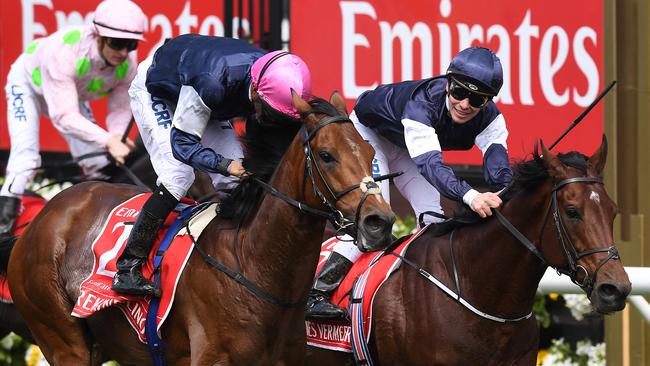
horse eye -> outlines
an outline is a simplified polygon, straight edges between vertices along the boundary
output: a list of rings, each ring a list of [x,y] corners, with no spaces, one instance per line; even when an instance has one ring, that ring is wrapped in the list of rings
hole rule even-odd
[[[321,151],[317,154],[319,154],[319,156],[323,162],[328,163],[335,161],[335,159],[329,152],[325,151]]]
[[[580,220],[581,218],[580,212],[574,207],[568,207],[565,212],[568,217],[573,220]]]

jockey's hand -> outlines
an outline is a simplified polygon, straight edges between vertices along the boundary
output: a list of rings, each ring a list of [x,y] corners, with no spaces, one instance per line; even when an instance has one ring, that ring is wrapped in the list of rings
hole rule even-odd
[[[240,161],[234,160],[228,165],[228,166],[227,170],[229,174],[234,176],[241,177],[248,175],[248,173]]]
[[[482,193],[479,193],[472,201],[470,206],[473,211],[480,215],[481,219],[492,215],[492,211],[491,208],[498,208],[502,204],[502,200],[498,195],[498,193],[490,192],[486,192]]]
[[[115,160],[118,165],[124,164],[126,159],[126,158],[135,147],[135,145],[133,141],[127,138],[124,143],[121,140],[122,136],[117,134],[110,137],[107,143],[107,149],[112,158]]]

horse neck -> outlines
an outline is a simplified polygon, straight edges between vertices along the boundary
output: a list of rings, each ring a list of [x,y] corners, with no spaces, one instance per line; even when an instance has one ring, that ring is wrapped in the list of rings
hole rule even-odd
[[[544,273],[546,266],[499,222],[498,218],[494,217],[481,224],[460,229],[456,234],[454,240],[456,259],[461,277],[463,296],[467,296],[469,301],[490,312],[504,316],[519,316],[531,309],[539,282]],[[543,228],[550,198],[550,192],[533,196],[519,194],[504,205],[502,213],[528,240],[540,248],[540,234]],[[550,184],[548,189],[543,189],[544,193],[550,191]],[[473,294],[484,294],[473,298]],[[547,233],[544,240],[550,240]],[[551,216],[546,226],[553,220]]]
[[[242,231],[240,238],[242,268],[246,276],[256,277],[255,281],[280,298],[296,301],[304,297],[312,283],[326,221],[322,218],[302,212],[279,198],[266,194],[252,220]],[[308,204],[313,207],[305,196],[305,192],[310,192],[311,187],[308,183],[303,193],[304,156],[300,139],[296,139],[286,153],[269,183],[279,191],[296,200]]]

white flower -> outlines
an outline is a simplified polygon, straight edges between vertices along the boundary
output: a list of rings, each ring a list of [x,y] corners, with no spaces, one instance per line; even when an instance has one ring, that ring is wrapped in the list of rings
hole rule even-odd
[[[591,313],[593,310],[590,302],[586,295],[582,294],[564,294],[565,306],[570,309],[572,315],[575,319],[579,321],[583,319],[585,314]]]

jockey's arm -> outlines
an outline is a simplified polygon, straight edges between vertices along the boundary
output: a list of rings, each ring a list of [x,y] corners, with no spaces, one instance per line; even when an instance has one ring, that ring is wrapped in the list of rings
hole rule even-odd
[[[116,84],[107,96],[107,106],[106,127],[110,134],[122,136],[128,127],[132,116],[130,105],[130,99],[128,94],[128,90],[132,81],[135,77],[136,73],[136,68],[132,65],[136,65],[134,57],[133,62],[130,66],[126,76]]]
[[[418,102],[410,102],[406,107],[401,122],[404,129],[404,139],[409,154],[415,163],[420,173],[443,195],[451,199],[464,202],[470,206],[471,201],[478,193],[466,182],[457,178],[451,168],[443,163],[441,146],[435,128],[428,122],[432,119],[428,109],[422,107]]]
[[[104,149],[107,145],[108,141],[111,136],[109,132],[86,118],[80,112],[78,92],[74,79],[75,66],[71,55],[64,51],[60,51],[52,56],[47,64],[41,69],[43,80],[43,93],[51,120],[56,129],[63,134],[69,134],[82,140],[96,144],[98,149]]]
[[[508,133],[503,115],[499,114],[475,139],[475,143],[481,151],[483,155],[483,167],[484,179],[492,189],[499,190],[507,186],[512,179],[512,171],[510,167],[506,142]]]
[[[213,150],[205,147],[201,143],[201,139],[206,129],[211,114],[211,110],[203,101],[197,92],[192,86],[185,85],[181,87],[177,104],[172,123],[171,138],[172,153],[175,158],[186,164],[187,164],[200,171],[208,173],[217,173],[228,176],[229,175],[228,168],[232,160],[224,157]]]

